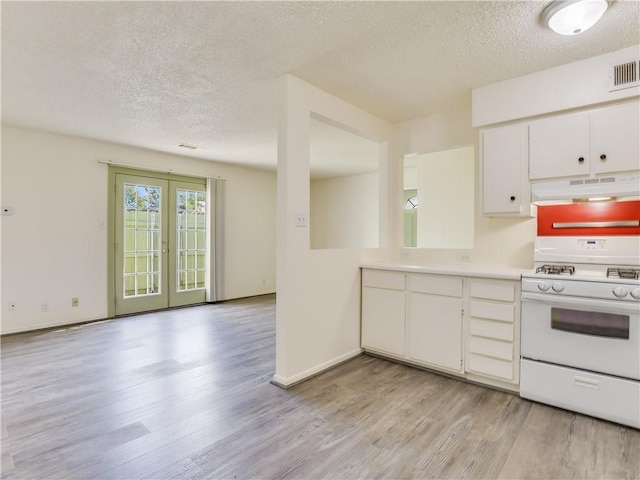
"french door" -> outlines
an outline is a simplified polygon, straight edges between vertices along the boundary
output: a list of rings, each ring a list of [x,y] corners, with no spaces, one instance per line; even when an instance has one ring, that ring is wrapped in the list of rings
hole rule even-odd
[[[152,173],[136,175],[129,173],[116,172],[114,178],[115,187],[113,236],[114,240],[114,275],[115,316],[205,302],[206,297],[205,282],[208,270],[205,262],[207,255],[207,219],[208,211],[205,180],[183,178],[175,179],[168,175],[156,176]]]

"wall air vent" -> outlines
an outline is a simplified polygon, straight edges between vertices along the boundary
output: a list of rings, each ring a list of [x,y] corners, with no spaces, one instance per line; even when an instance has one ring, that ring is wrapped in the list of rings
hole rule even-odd
[[[609,79],[609,91],[611,92],[640,85],[639,77],[640,61],[632,61],[626,63],[615,65],[611,68]]]

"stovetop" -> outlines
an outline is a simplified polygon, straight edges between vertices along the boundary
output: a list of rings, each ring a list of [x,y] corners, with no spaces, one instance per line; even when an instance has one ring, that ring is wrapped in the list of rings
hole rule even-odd
[[[538,273],[546,275],[575,275],[575,266],[571,265],[559,265],[545,264],[536,268],[535,273]]]
[[[557,236],[539,236],[535,238],[534,261],[534,271],[525,276],[539,278],[548,278],[547,282],[564,281],[578,281],[601,282],[607,284],[629,283],[631,285],[638,285],[640,278],[640,238],[636,236],[599,236],[589,237]]]
[[[640,280],[640,268],[625,266],[601,266],[595,267],[592,265],[582,265],[552,264],[543,264],[535,267],[535,274],[538,276],[561,277],[573,277],[577,279],[581,279],[585,277],[599,279],[605,281],[610,279],[619,280]]]
[[[607,269],[607,278],[630,279],[640,279],[640,268],[624,267],[611,267]]]
[[[568,297],[599,299],[640,303],[640,269],[633,266],[615,266],[584,264],[542,264],[536,263],[531,273],[523,275],[522,288],[523,292]]]

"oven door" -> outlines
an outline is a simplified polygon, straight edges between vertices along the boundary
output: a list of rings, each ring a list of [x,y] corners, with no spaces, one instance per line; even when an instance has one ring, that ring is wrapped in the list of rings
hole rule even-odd
[[[521,355],[525,358],[638,380],[640,380],[640,305],[633,303],[559,296],[522,292],[522,310]]]

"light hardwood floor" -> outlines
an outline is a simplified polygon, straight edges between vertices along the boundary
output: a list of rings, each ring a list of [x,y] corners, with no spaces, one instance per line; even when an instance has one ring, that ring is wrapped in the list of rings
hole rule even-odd
[[[474,385],[369,356],[360,357],[286,391],[268,383],[274,373],[275,341],[275,297],[269,296],[136,316],[51,331],[10,336],[2,338],[2,479],[106,479],[381,478],[388,479],[433,478],[640,479],[640,431],[523,400],[517,396]]]

